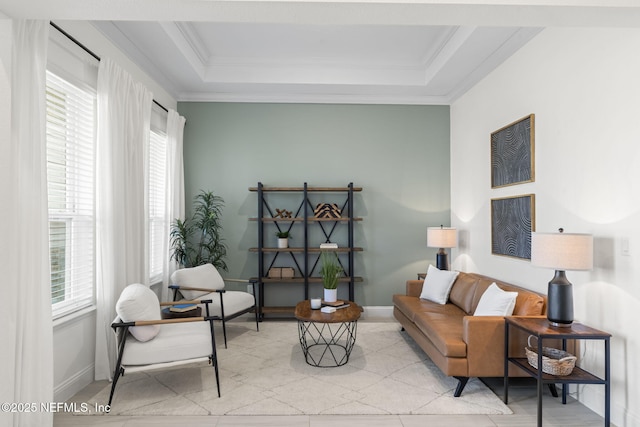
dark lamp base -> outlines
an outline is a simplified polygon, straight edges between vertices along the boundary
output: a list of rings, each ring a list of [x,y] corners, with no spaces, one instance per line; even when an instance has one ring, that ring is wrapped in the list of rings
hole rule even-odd
[[[564,323],[556,322],[549,320],[548,319],[550,326],[555,327],[563,328],[566,327],[570,327],[572,326],[572,322],[568,323]]]
[[[567,279],[564,271],[556,270],[554,278],[548,284],[548,288],[547,317],[550,324],[555,327],[570,327],[573,321],[573,306],[572,285]]]
[[[449,270],[448,256],[446,252],[445,253],[443,249],[439,249],[441,250],[436,254],[436,267],[440,270]]]

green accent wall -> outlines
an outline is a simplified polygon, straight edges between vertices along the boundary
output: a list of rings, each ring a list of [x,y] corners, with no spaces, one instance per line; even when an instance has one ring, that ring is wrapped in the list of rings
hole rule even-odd
[[[248,219],[257,215],[257,194],[247,190],[261,182],[266,186],[301,186],[306,182],[311,186],[345,186],[351,182],[364,188],[355,198],[355,215],[364,218],[355,227],[355,244],[365,249],[356,255],[356,274],[364,277],[364,282],[356,284],[356,301],[365,306],[390,306],[392,294],[404,291],[405,281],[425,271],[430,262],[435,264],[435,249],[426,247],[426,227],[450,223],[450,119],[449,106],[348,105],[312,104],[210,103],[186,102],[178,104],[178,112],[186,118],[184,139],[185,193],[188,214],[194,197],[201,189],[210,190],[224,198],[223,227],[227,246],[229,271],[222,276],[246,278],[257,275],[257,255],[247,250],[257,246],[257,223]],[[292,304],[303,298],[302,290],[288,284],[265,293],[268,305]]]

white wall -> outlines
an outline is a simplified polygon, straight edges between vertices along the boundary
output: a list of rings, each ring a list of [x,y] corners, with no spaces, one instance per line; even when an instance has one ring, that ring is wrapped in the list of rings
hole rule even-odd
[[[568,278],[574,285],[575,319],[593,327],[612,333],[612,422],[618,426],[640,426],[640,370],[637,362],[640,349],[640,330],[635,327],[640,300],[640,197],[640,138],[637,125],[640,115],[640,29],[572,29],[564,28],[545,30],[501,66],[451,106],[452,224],[461,230],[461,247],[453,253],[453,268],[488,274],[546,294],[546,286],[554,271],[532,267],[528,261],[491,255],[490,202],[492,198],[531,193],[536,196],[535,219],[536,231],[553,231],[562,226],[568,232],[593,233],[595,240],[594,269],[590,272],[568,272]],[[531,113],[535,113],[535,182],[492,190],[490,183],[490,133]],[[603,344],[599,341],[582,348],[582,366],[602,376]],[[578,387],[577,397],[596,412],[604,414],[603,386],[591,385]],[[629,239],[629,255],[622,255],[623,239]]]

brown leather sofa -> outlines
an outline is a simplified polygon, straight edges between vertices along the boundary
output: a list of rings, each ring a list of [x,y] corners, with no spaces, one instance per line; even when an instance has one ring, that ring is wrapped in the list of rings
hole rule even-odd
[[[397,294],[393,296],[394,316],[407,332],[441,370],[445,374],[460,380],[453,396],[459,397],[470,377],[504,377],[504,316],[472,316],[483,293],[494,282],[504,291],[518,291],[513,316],[540,316],[546,314],[546,297],[535,292],[478,274],[460,272],[450,291],[448,303],[442,305],[420,298],[423,280],[409,280],[406,284],[406,295]],[[524,355],[527,336],[512,327],[510,339],[510,355]],[[508,376],[525,376],[524,372],[511,364]]]

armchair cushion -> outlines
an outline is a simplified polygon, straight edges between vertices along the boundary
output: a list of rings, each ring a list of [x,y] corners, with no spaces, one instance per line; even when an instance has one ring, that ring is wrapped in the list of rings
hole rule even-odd
[[[123,290],[116,304],[116,311],[118,315],[123,322],[130,322],[144,320],[160,320],[161,318],[159,301],[156,295],[151,289],[144,285],[139,283],[129,285]],[[151,340],[159,333],[160,329],[159,325],[150,325],[146,326],[136,326],[128,328],[130,332],[138,341],[145,342]]]
[[[160,331],[156,338],[149,342],[145,343],[129,338],[127,340],[122,360],[122,365],[147,365],[206,357],[212,353],[212,342],[209,322],[203,321],[167,324],[160,327]]]
[[[242,291],[225,291],[222,295],[224,305],[225,317],[233,316],[233,315],[255,305],[255,300],[252,294]],[[199,298],[204,299],[210,299],[214,302],[208,306],[210,306],[210,316],[221,316],[220,297],[217,293],[210,293]],[[203,308],[203,314],[205,309]]]
[[[192,287],[210,289],[209,292],[224,289],[225,285],[223,278],[212,264],[204,264],[204,265],[176,270],[171,276],[171,282],[181,287]],[[208,293],[207,291],[186,290],[180,289],[181,294],[188,300],[200,299],[200,297]]]

